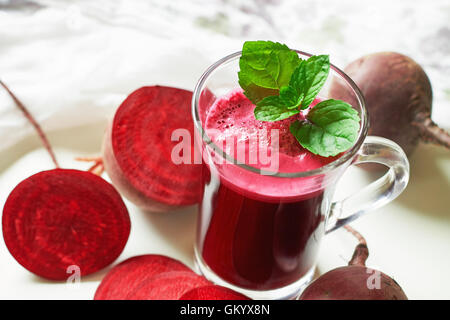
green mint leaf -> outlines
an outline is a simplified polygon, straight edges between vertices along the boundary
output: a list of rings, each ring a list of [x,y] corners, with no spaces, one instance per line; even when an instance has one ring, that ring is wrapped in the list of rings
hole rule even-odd
[[[290,126],[290,131],[304,148],[315,154],[325,157],[334,156],[350,148],[356,140],[360,126],[359,123],[360,119],[357,111],[352,108],[349,104],[343,101],[330,99],[319,103],[311,109],[304,121],[295,121]]]
[[[256,119],[262,121],[277,121],[285,119],[291,116],[299,113],[299,109],[288,109],[286,105],[280,96],[270,96],[261,100],[257,105],[254,110],[254,114]]]
[[[265,97],[278,94],[281,87],[288,85],[294,70],[297,67],[301,60],[296,52],[291,50],[285,45],[269,41],[248,41],[244,43],[241,57],[239,62],[240,70],[238,74],[240,87],[244,89],[244,93],[255,105]]]
[[[238,74],[239,83],[247,97],[255,104],[254,114],[256,119],[262,121],[279,121],[290,117],[309,107],[321,90],[327,79],[330,67],[329,56],[325,55],[313,56],[306,60],[300,59],[295,51],[291,50],[285,45],[268,41],[252,41],[244,43],[241,57],[239,62],[240,70]],[[305,120],[292,122],[289,129],[302,146],[311,152],[325,157],[334,156],[350,148],[357,138],[360,119],[357,111],[343,101],[330,99],[319,103],[309,111]]]
[[[313,56],[306,60],[302,60],[298,66],[294,71],[291,77],[289,85],[290,86],[295,89],[299,96],[303,94],[300,104],[300,108],[304,109],[308,108],[322,88],[327,78],[329,72],[330,64],[328,55],[320,55],[318,56]]]
[[[303,96],[304,95],[299,95],[299,93],[293,88],[289,86],[283,86],[280,90],[279,94],[281,99],[288,108],[289,109],[293,109],[298,107],[302,100]]]

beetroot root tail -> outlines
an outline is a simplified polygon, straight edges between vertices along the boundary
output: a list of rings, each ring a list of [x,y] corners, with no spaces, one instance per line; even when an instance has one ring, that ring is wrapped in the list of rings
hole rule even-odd
[[[0,85],[6,90],[13,100],[18,108],[19,108],[27,119],[33,126],[36,130],[43,144],[50,156],[56,168],[59,168],[59,165],[56,159],[56,157],[50,144],[44,132],[40,126],[25,106],[9,88],[4,82],[0,80]]]
[[[101,157],[78,157],[74,160],[85,162],[93,162],[93,164],[87,171],[97,175],[100,176],[102,175],[104,171],[104,167],[103,160]]]
[[[369,255],[369,253],[366,240],[365,239],[361,234],[350,226],[348,225],[347,225],[343,227],[354,236],[355,236],[359,243],[355,248],[353,255],[351,259],[348,264],[350,266],[356,265],[357,266],[365,266],[365,263]]]
[[[450,150],[450,134],[441,128],[434,122],[431,119],[428,115],[419,114],[417,120],[413,123],[419,130],[422,141],[429,143],[440,145]]]

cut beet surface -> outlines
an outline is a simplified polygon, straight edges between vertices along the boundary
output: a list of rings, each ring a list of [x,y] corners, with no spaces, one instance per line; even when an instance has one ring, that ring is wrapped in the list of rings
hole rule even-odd
[[[8,197],[4,207],[2,220],[3,228],[3,236],[7,247],[14,258],[24,267],[31,272],[42,277],[55,280],[63,280],[68,278],[67,268],[72,265],[79,266],[81,275],[85,275],[98,271],[113,262],[121,253],[127,241],[130,231],[130,221],[128,212],[118,192],[107,182],[98,176],[88,172],[65,169],[55,169],[38,173],[26,179],[17,185]]]
[[[94,300],[121,300],[126,299],[127,295],[134,291],[140,284],[157,275],[167,272],[176,271],[193,272],[186,266],[180,262],[171,258],[159,255],[143,255],[130,258],[122,262],[109,271],[100,284],[95,294]]]
[[[195,288],[187,292],[182,296],[181,296],[180,300],[251,300],[245,296],[230,289],[220,286],[214,285],[210,285],[206,286]]]
[[[132,292],[127,296],[127,300],[177,300],[187,292],[195,288],[212,284],[207,279],[192,272],[180,271],[174,271],[159,274],[143,282]]]
[[[201,190],[201,166],[194,163],[193,123],[191,115],[191,104],[192,92],[176,88],[157,86],[140,88],[129,95],[117,110],[113,122],[106,134],[103,149],[103,157],[105,168],[113,183],[127,198],[143,209],[155,211],[165,211],[182,206],[198,203]],[[191,156],[188,164],[184,163],[176,164],[172,158],[172,151],[182,140],[172,141],[172,135],[176,129],[182,129],[190,134],[188,144]]]

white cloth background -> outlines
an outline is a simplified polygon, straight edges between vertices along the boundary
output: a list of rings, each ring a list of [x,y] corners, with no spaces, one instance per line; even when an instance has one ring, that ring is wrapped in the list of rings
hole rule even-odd
[[[107,1],[41,1],[31,2],[0,0],[0,76],[21,98],[47,131],[107,120],[129,92],[143,85],[162,84],[192,89],[202,72],[210,63],[227,54],[240,49],[242,42],[247,39],[274,39],[307,52],[330,54],[333,62],[340,67],[363,54],[384,50],[398,51],[409,55],[424,66],[431,79],[434,91],[434,106],[433,119],[446,128],[450,128],[450,82],[448,76],[450,69],[450,6],[446,0],[422,1],[348,1],[314,0],[292,1],[263,0],[243,1],[197,0],[145,1],[129,0]],[[0,152],[33,131],[4,91],[0,89]]]

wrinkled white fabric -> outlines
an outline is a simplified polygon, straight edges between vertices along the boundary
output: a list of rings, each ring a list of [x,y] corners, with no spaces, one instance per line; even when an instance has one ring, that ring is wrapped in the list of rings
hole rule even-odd
[[[361,1],[357,8],[354,1],[309,0],[297,1],[258,0],[246,1],[193,0],[149,1],[126,0],[118,1],[36,1],[40,5],[30,4],[23,6],[21,0],[2,0],[0,10],[0,78],[15,91],[47,131],[107,120],[127,94],[140,86],[156,84],[176,86],[192,90],[197,80],[208,65],[227,54],[239,50],[245,39],[275,39],[295,48],[314,53],[328,53],[335,64],[342,67],[351,60],[366,53],[384,50],[398,51],[409,55],[424,66],[432,81],[435,99],[433,119],[443,127],[450,128],[450,84],[448,76],[450,69],[450,8],[444,0],[430,1]],[[4,90],[0,90],[0,151],[14,144],[33,131]]]

